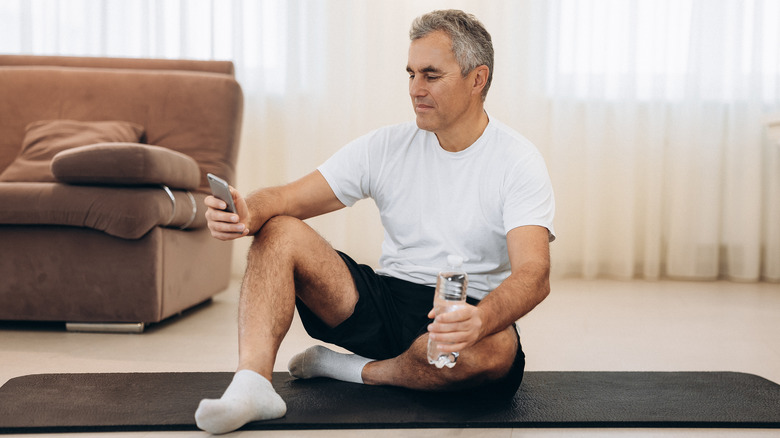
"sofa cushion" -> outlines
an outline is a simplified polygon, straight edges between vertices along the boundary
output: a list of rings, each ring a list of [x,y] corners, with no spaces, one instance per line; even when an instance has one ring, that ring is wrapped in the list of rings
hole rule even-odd
[[[59,152],[75,147],[104,142],[138,142],[144,134],[144,127],[138,124],[122,121],[87,121],[65,120],[45,120],[33,122],[27,125],[21,151],[14,161],[0,174],[0,181],[9,182],[54,182],[55,179],[50,169],[50,163],[53,157]]]
[[[138,239],[157,226],[191,229],[203,228],[206,224],[204,200],[207,194],[173,190],[169,194],[161,187],[111,187],[72,185],[57,183],[20,182],[11,184],[0,184],[0,225],[65,225],[97,229],[113,236],[128,239]]]
[[[51,170],[55,178],[62,182],[74,184],[148,185],[164,184],[172,188],[194,190],[200,186],[200,170],[196,161],[185,154],[163,147],[134,143],[100,143],[70,149],[57,153],[51,163]]]

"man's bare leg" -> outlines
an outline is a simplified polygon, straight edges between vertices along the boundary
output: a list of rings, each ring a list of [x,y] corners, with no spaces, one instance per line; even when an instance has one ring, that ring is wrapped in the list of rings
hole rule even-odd
[[[294,313],[296,295],[329,326],[336,326],[351,315],[357,300],[357,292],[348,269],[336,251],[318,234],[302,221],[288,217],[277,217],[271,219],[261,230],[252,245],[239,301],[239,369],[251,369],[270,380],[279,346],[290,327]]]
[[[514,327],[509,327],[503,331],[484,339],[477,344],[462,352],[455,367],[439,369],[427,362],[427,334],[420,336],[407,351],[395,358],[379,361],[371,361],[352,355],[345,355],[320,347],[313,347],[294,357],[290,362],[290,373],[297,378],[326,377],[356,382],[344,377],[352,364],[360,364],[361,381],[366,384],[399,386],[413,389],[428,390],[470,389],[483,383],[501,379],[509,373],[519,346]],[[342,362],[349,357],[350,363]],[[356,358],[363,359],[362,365]]]
[[[286,411],[286,406],[270,384],[274,364],[279,347],[291,324],[294,313],[296,295],[328,325],[335,326],[350,316],[357,301],[357,292],[348,269],[339,256],[328,243],[302,221],[288,217],[275,217],[268,221],[257,235],[249,251],[248,264],[241,290],[239,305],[239,366],[233,381],[221,399],[202,401],[196,413],[196,421],[199,427],[212,433],[224,433],[234,430],[251,421],[282,417]]]
[[[417,338],[407,351],[395,358],[369,363],[363,370],[363,379],[365,384],[398,386],[421,390],[443,390],[470,389],[487,382],[501,379],[508,374],[514,362],[515,356],[519,347],[514,327],[509,327],[503,331],[488,337],[471,347],[461,352],[454,368],[437,368],[427,362],[427,334]]]

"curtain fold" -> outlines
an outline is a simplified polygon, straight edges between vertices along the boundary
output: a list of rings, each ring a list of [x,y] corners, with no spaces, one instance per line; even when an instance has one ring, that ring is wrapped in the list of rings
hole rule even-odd
[[[780,281],[780,141],[769,127],[780,116],[780,0],[501,0],[486,2],[453,1],[263,0],[0,0],[0,53],[219,59],[233,59],[246,98],[237,187],[243,191],[283,183],[308,173],[349,140],[384,125],[413,119],[407,91],[406,60],[411,19],[434,8],[460,8],[476,14],[491,32],[496,50],[495,80],[486,104],[490,114],[520,131],[536,144],[546,158],[556,192],[558,238],[552,247],[554,276],[759,280]],[[334,245],[367,264],[376,265],[383,231],[371,201],[310,222]],[[242,272],[246,242],[237,245],[235,273]]]
[[[695,279],[778,280],[778,267],[769,260],[779,247],[773,231],[780,225],[769,218],[779,206],[774,189],[780,182],[776,152],[764,134],[763,117],[778,110],[778,19],[777,1],[662,1],[561,1],[548,5],[548,71],[544,82],[550,107],[552,132],[539,143],[551,145],[548,156],[561,212],[557,226],[563,238],[555,250],[559,273],[567,275],[658,278],[665,277]]]

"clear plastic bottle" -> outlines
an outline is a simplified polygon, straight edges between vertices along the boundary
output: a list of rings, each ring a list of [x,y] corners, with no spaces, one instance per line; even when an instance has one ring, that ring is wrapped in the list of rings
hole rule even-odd
[[[437,282],[434,299],[435,316],[454,310],[460,306],[466,301],[467,293],[468,275],[462,270],[463,258],[459,256],[449,255],[447,261],[449,266],[438,274]],[[444,353],[440,351],[438,342],[431,341],[429,337],[427,354],[428,362],[439,368],[446,366],[450,368],[454,367],[458,357],[458,352],[450,353]]]

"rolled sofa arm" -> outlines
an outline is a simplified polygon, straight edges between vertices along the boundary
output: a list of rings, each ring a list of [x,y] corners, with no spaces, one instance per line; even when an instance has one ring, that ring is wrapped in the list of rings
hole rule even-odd
[[[57,153],[51,161],[51,170],[57,182],[20,182],[0,183],[0,224],[66,225],[93,228],[114,236],[127,239],[139,239],[156,226],[186,229],[197,229],[205,226],[203,198],[207,195],[197,191],[200,183],[200,170],[196,161],[187,155],[162,147],[136,143],[120,143],[114,142],[75,147]]]
[[[206,227],[204,198],[206,193],[177,190],[166,191],[164,186],[129,186],[77,185],[47,182],[0,183],[0,225],[62,225],[92,228],[116,237],[127,239],[139,239],[156,226],[193,230]]]

